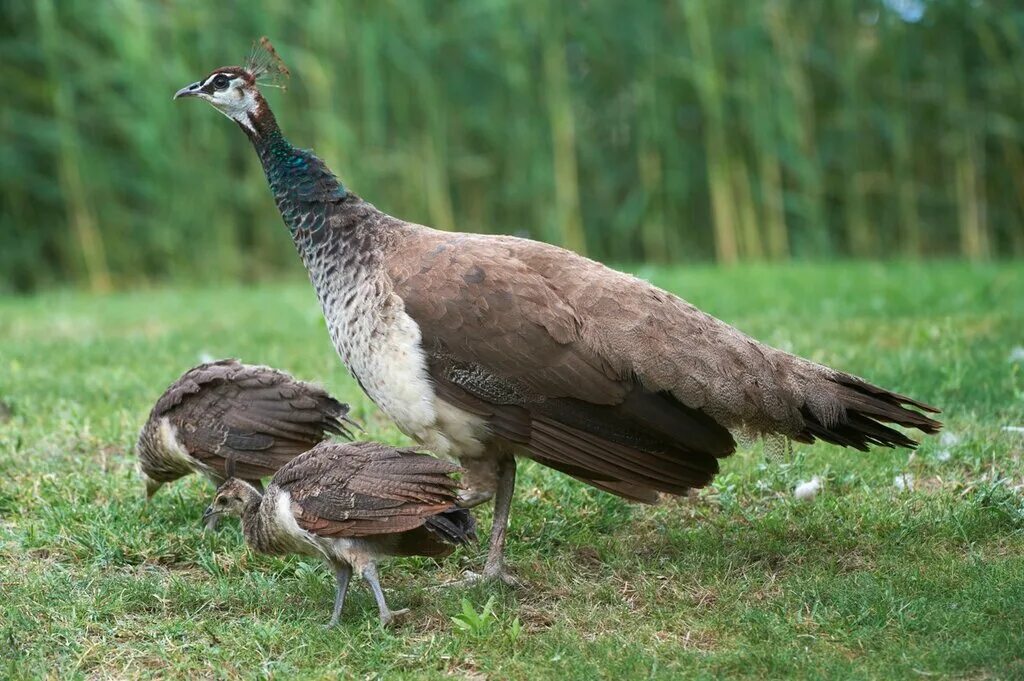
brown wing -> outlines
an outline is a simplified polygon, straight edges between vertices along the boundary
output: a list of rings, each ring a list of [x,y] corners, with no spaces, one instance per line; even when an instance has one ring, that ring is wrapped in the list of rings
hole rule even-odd
[[[431,374],[443,398],[487,419],[494,433],[526,446],[533,458],[587,481],[628,483],[611,490],[628,496],[653,498],[636,487],[675,493],[707,483],[718,469],[717,458],[731,454],[736,446],[727,428],[782,434],[810,443],[816,438],[864,449],[870,444],[912,446],[914,442],[882,421],[935,432],[941,425],[914,410],[933,411],[933,407],[764,345],[663,290],[562,249],[520,238],[449,234],[410,225],[387,254],[388,269],[407,312],[419,324]]]
[[[421,526],[432,516],[448,511],[455,504],[458,485],[449,475],[461,469],[454,464],[408,449],[400,449],[373,442],[345,444],[325,442],[287,464],[275,475],[271,484],[289,493],[292,511],[301,528],[323,536],[354,537],[404,532]]]
[[[319,387],[297,380],[286,373],[263,366],[248,365],[230,359],[201,365],[185,373],[159,400],[153,412],[157,417],[167,416],[176,427],[180,438],[191,455],[223,473],[226,460],[230,457],[236,462],[236,475],[246,479],[257,479],[271,475],[284,464],[332,434],[351,435],[346,428],[348,405],[339,402]]]
[[[653,499],[650,489],[681,493],[687,488],[706,484],[718,469],[717,458],[731,453],[735,445],[729,432],[700,410],[686,406],[667,391],[650,391],[634,372],[615,367],[603,354],[583,341],[585,322],[551,282],[520,259],[502,240],[460,235],[446,237],[431,247],[419,244],[420,258],[393,257],[392,275],[406,311],[420,327],[429,367],[441,397],[469,411],[487,418],[494,433],[526,446],[534,459],[585,480],[630,483],[618,489],[635,498]]]

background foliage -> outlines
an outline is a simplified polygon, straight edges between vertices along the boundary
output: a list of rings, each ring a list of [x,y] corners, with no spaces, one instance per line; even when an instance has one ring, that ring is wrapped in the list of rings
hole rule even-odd
[[[255,36],[269,34],[294,72],[290,89],[268,96],[293,143],[314,148],[354,190],[395,215],[445,228],[527,234],[614,261],[659,261],[961,255],[976,259],[1024,253],[1024,6],[996,0],[805,0],[624,2],[473,0],[425,2],[289,2],[205,3],[35,0],[0,4],[0,79],[4,84],[0,134],[0,289],[26,290],[69,281],[100,290],[150,279],[229,280],[299,269],[246,139],[204,105],[170,101],[171,93],[217,66],[242,60]]]

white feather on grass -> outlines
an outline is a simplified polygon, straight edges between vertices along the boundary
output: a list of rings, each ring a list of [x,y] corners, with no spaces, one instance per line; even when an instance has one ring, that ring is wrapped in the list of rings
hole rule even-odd
[[[940,436],[939,441],[940,449],[936,450],[934,457],[935,461],[945,462],[951,459],[952,454],[951,449],[958,445],[960,441],[960,436],[952,431],[944,430]]]
[[[795,488],[793,493],[795,498],[802,501],[810,501],[814,499],[821,490],[821,478],[815,475],[811,480],[800,482]]]
[[[894,476],[893,483],[894,487],[899,491],[912,491],[914,488],[914,476],[910,473],[902,473]]]

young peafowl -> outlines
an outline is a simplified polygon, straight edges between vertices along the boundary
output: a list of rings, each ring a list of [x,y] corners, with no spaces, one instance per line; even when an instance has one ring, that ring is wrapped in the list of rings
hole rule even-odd
[[[335,349],[368,395],[408,435],[440,455],[456,456],[465,467],[472,490],[467,505],[494,497],[495,513],[484,577],[509,580],[504,563],[504,543],[516,472],[515,456],[525,456],[627,499],[655,503],[658,491],[677,495],[708,484],[719,470],[719,460],[737,449],[732,432],[783,436],[806,444],[820,440],[866,451],[871,445],[914,447],[916,442],[890,424],[936,433],[942,425],[924,413],[938,411],[927,404],[760,343],[668,292],[559,247],[520,238],[439,231],[389,216],[348,190],[316,155],[289,144],[257,83],[271,73],[285,71],[267,43],[266,57],[239,67],[219,68],[174,95],[204,99],[239,125],[255,147],[277,205],[316,290]]]
[[[140,469],[145,480],[147,497],[151,497],[162,485],[195,472],[201,473],[217,484],[226,479],[225,462],[231,456],[235,462],[238,476],[259,487],[261,478],[271,475],[287,462],[333,434],[352,438],[346,425],[356,425],[347,417],[349,406],[336,400],[321,388],[296,379],[284,372],[269,367],[243,364],[232,358],[193,367],[175,381],[157,401],[140,433],[136,447]]]
[[[400,449],[373,442],[345,444],[324,442],[288,463],[274,475],[265,493],[243,480],[231,477],[218,488],[214,501],[204,512],[205,521],[223,515],[240,516],[246,542],[253,550],[267,554],[304,554],[322,557],[335,574],[336,594],[330,627],[338,623],[353,570],[368,582],[376,600],[382,626],[408,610],[391,611],[378,581],[377,562],[390,556],[444,557],[452,552],[455,546],[475,539],[475,525],[469,511],[455,506],[458,484],[449,476],[460,469],[455,465],[409,449]]]

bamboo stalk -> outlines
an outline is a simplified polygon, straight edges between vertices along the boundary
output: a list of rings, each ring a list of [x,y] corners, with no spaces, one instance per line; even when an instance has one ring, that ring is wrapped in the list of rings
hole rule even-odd
[[[764,258],[764,250],[760,233],[758,227],[757,213],[753,198],[751,179],[746,163],[741,159],[734,159],[730,164],[732,169],[733,195],[737,202],[736,209],[741,229],[744,259],[760,260]]]
[[[638,147],[638,156],[637,163],[644,200],[644,208],[641,231],[645,260],[656,262],[667,262],[669,258],[669,246],[666,239],[666,229],[661,192],[663,182],[662,159],[657,149],[643,145]]]
[[[753,131],[752,144],[756,158],[756,171],[754,175],[760,200],[759,222],[762,223],[767,256],[774,260],[783,260],[789,258],[789,239],[785,211],[784,186],[781,166],[778,155],[779,133],[776,118],[778,114],[776,107],[769,107],[768,111],[764,111],[764,103],[773,101],[774,77],[768,55],[763,55],[759,61],[761,66],[746,77],[744,110]]]
[[[802,163],[795,168],[800,191],[800,213],[808,232],[827,244],[828,234],[824,206],[824,186],[815,142],[817,131],[811,83],[801,63],[803,49],[807,42],[807,14],[787,12],[785,2],[764,3],[764,17],[774,49],[778,70],[791,111],[780,111],[779,121],[784,135],[799,151]],[[813,11],[813,7],[800,5],[808,11]]]
[[[865,180],[862,173],[864,165],[863,150],[866,131],[861,122],[863,109],[859,73],[861,53],[856,30],[846,32],[846,38],[852,38],[843,49],[844,57],[840,63],[839,78],[842,95],[841,114],[841,132],[844,150],[843,155],[843,175],[841,179],[847,242],[850,253],[856,257],[867,257],[875,253],[875,241],[867,218],[865,200]],[[852,16],[854,12],[849,12],[846,16]]]
[[[704,116],[704,137],[709,189],[712,207],[716,257],[720,263],[731,264],[737,262],[739,255],[736,214],[734,210],[735,203],[732,188],[732,173],[725,129],[723,98],[718,68],[713,52],[707,6],[704,0],[682,0],[690,45],[693,55],[692,77]]]
[[[549,9],[543,36],[542,59],[552,143],[555,190],[555,212],[556,222],[560,229],[562,246],[582,254],[586,254],[586,241],[582,224],[578,179],[575,124],[565,51],[565,40],[563,22],[558,6],[555,2]]]
[[[69,83],[62,77],[57,44],[61,38],[53,0],[41,0],[35,4],[49,77],[54,115],[59,142],[59,182],[66,199],[65,205],[68,224],[82,256],[90,289],[97,293],[111,290],[112,284],[102,236],[97,227],[95,216],[80,170],[80,150],[74,116],[75,109]]]
[[[989,254],[988,236],[983,214],[983,201],[979,184],[977,168],[980,162],[978,146],[973,134],[968,132],[965,136],[964,147],[955,162],[956,191],[960,231],[961,250],[966,257],[975,261],[987,258]]]
[[[908,116],[904,110],[898,117],[893,129],[893,172],[897,189],[897,199],[902,251],[905,255],[916,258],[922,255],[921,225],[918,207],[917,187],[913,174],[912,147]]]

